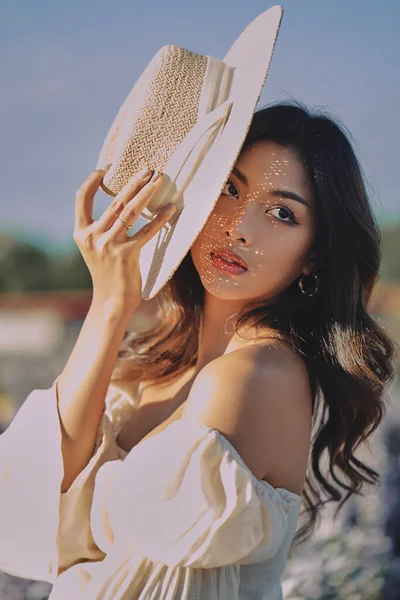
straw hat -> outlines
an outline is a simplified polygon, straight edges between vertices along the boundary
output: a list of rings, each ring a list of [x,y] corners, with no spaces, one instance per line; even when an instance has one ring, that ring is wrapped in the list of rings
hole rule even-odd
[[[103,169],[108,163],[112,165],[104,177],[101,187],[106,194],[115,197],[134,173],[146,166],[164,172],[161,184],[141,216],[149,221],[161,206],[169,202],[175,203],[177,208],[170,221],[150,240],[142,247],[139,262],[143,285],[142,299],[151,300],[170,279],[193,244],[212,211],[239,155],[248,131],[267,75],[283,13],[282,6],[273,6],[253,20],[237,39],[222,61],[210,56],[200,54],[172,45],[163,46],[146,67],[121,107],[106,137],[98,159],[97,169]]]

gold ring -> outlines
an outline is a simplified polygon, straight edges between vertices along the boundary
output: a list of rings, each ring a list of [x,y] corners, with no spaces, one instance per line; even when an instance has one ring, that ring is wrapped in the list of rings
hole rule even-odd
[[[133,228],[133,224],[129,226],[130,225],[127,225],[118,215],[118,217],[122,223],[126,226],[128,231],[132,229]]]

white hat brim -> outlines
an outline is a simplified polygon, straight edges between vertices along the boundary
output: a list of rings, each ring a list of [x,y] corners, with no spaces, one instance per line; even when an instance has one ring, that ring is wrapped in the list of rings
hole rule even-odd
[[[283,13],[283,7],[276,5],[264,12],[251,22],[235,41],[223,60],[230,67],[234,67],[234,75],[228,101],[233,104],[224,128],[217,142],[213,144],[184,193],[184,209],[175,221],[172,216],[172,225],[165,226],[141,248],[139,263],[142,280],[142,299],[151,300],[164,286],[173,275],[192,246],[213,210],[228,177],[240,153],[251,123],[270,65]]]

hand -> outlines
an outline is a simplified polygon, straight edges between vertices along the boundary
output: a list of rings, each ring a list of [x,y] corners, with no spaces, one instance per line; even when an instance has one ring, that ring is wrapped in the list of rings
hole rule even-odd
[[[146,224],[131,237],[127,235],[128,229],[121,219],[129,226],[135,223],[140,213],[152,198],[162,179],[162,173],[156,179],[157,172],[151,178],[151,170],[143,180],[139,174],[135,174],[122,190],[117,194],[108,207],[97,221],[92,219],[94,197],[107,170],[97,170],[92,172],[76,193],[74,239],[89,269],[93,285],[93,302],[102,305],[106,313],[122,311],[129,319],[142,301],[142,280],[139,265],[140,249],[168,222],[175,210],[175,205],[168,211],[161,209],[151,222]]]

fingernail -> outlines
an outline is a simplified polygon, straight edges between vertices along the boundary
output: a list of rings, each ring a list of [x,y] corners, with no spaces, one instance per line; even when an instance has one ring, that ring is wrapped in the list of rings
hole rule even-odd
[[[158,180],[161,176],[161,174],[160,172],[155,170],[152,177],[150,181],[153,183]]]
[[[150,169],[148,167],[144,167],[139,173],[139,177],[142,179],[146,179],[150,174]]]
[[[108,171],[111,167],[112,165],[112,163],[109,164],[104,167],[104,170]]]

